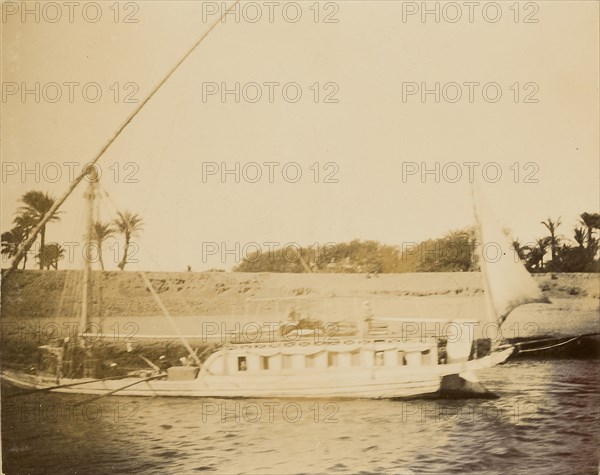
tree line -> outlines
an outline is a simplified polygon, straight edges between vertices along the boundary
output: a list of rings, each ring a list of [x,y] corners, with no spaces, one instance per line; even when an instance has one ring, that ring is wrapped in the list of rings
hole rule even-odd
[[[406,243],[401,246],[388,245],[372,240],[355,240],[346,243],[330,244],[319,247],[289,247],[265,253],[258,251],[247,256],[232,270],[243,272],[280,272],[295,273],[310,272],[363,273],[442,272],[473,271],[479,268],[475,257],[476,239],[473,227],[449,232],[441,238],[427,240],[420,243]],[[530,272],[600,272],[600,263],[598,256],[599,247],[600,213],[581,213],[578,224],[572,229],[572,237],[568,238],[558,233],[562,223],[561,218],[540,221],[546,234],[529,243],[523,243],[517,238],[512,240],[512,251],[525,265]],[[29,191],[20,198],[12,230],[1,233],[2,245],[1,253],[11,258],[17,255],[36,227],[55,202],[55,198],[43,191]],[[142,231],[144,222],[140,215],[129,211],[119,211],[112,221],[94,221],[90,235],[84,238],[96,248],[101,270],[105,270],[102,250],[106,241],[122,236],[124,242],[123,253],[117,266],[123,271],[127,263],[131,240]],[[39,269],[57,269],[65,253],[63,246],[54,242],[47,243],[47,232],[46,225],[60,221],[60,212],[56,212],[40,230],[38,252],[35,256]],[[23,270],[27,264],[27,252],[23,259]]]
[[[19,200],[20,205],[17,210],[12,229],[1,234],[1,253],[11,258],[17,255],[34,230],[56,201],[54,197],[42,191],[28,191]],[[85,235],[85,243],[95,247],[98,254],[98,260],[103,271],[105,270],[102,251],[104,243],[109,239],[123,236],[124,242],[123,254],[118,264],[119,270],[124,270],[127,262],[131,239],[143,230],[143,220],[139,214],[128,211],[119,211],[114,219],[110,221],[94,221],[90,235]],[[63,246],[55,242],[47,243],[47,224],[60,221],[61,212],[55,212],[40,230],[38,251],[35,257],[40,270],[58,269],[59,261],[65,256],[65,250]],[[25,269],[27,262],[27,253],[24,254],[22,268]]]
[[[533,272],[600,272],[600,266],[597,257],[599,246],[599,238],[595,235],[600,228],[600,213],[581,213],[578,225],[573,228],[572,240],[568,240],[557,232],[562,223],[560,217],[554,220],[550,218],[540,222],[546,229],[548,234],[535,240],[533,243],[523,244],[517,239],[513,240],[513,248],[529,270]],[[550,259],[545,258],[550,250]]]
[[[463,272],[480,270],[475,256],[477,244],[473,227],[449,232],[441,238],[428,240],[418,243],[405,243],[401,246],[386,245],[374,240],[354,240],[348,243],[332,244],[319,247],[289,247],[265,253],[258,251],[247,256],[232,270],[242,272],[261,272],[378,273],[427,272]],[[600,272],[600,263],[598,259],[599,241],[597,234],[600,229],[600,213],[581,213],[579,223],[572,231],[572,239],[559,234],[558,229],[562,224],[561,219],[548,219],[540,222],[547,234],[529,243],[523,243],[517,238],[512,240],[511,251],[516,259],[520,259],[530,272]]]

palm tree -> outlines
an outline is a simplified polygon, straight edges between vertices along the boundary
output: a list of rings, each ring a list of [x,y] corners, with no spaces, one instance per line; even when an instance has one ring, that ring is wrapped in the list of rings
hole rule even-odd
[[[585,246],[586,232],[582,227],[576,227],[574,230],[574,240],[576,241],[580,248],[584,248]]]
[[[25,239],[23,231],[21,228],[16,227],[11,230],[1,234],[1,254],[6,254],[8,258],[14,257],[18,252],[22,243],[23,243]]]
[[[537,255],[539,258],[540,265],[539,269],[542,270],[544,269],[544,256],[550,243],[550,237],[545,237],[543,238],[538,239],[534,242],[536,242],[537,248],[536,246]]]
[[[92,241],[97,245],[98,249],[98,254],[100,265],[103,272],[105,269],[103,261],[102,247],[104,242],[108,239],[114,237],[115,231],[110,222],[95,222],[92,231]]]
[[[22,245],[28,240],[32,230],[36,227],[37,219],[30,215],[17,215],[13,221],[15,225],[12,230],[2,234],[2,253],[7,254],[9,258],[16,256],[20,250]],[[25,269],[27,261],[27,253],[25,253],[23,257],[23,269]]]
[[[65,253],[65,249],[59,244],[55,243],[50,243],[44,247],[42,251],[36,256],[39,261],[41,266],[49,270],[51,266],[56,270],[58,270],[58,261],[63,258]]]
[[[600,229],[600,214],[596,213],[589,213],[585,212],[580,215],[580,222],[585,226],[587,230],[586,235],[587,241],[587,245],[588,249],[592,249],[596,241],[593,235],[595,230]]]
[[[549,238],[549,243],[551,251],[552,261],[556,263],[557,250],[559,245],[559,239],[556,235],[556,229],[560,226],[561,222],[561,218],[559,216],[554,222],[551,218],[547,218],[547,221],[543,221],[541,222],[548,230],[550,234]]]
[[[139,215],[128,211],[118,212],[118,217],[113,222],[118,232],[124,235],[125,241],[123,256],[118,266],[123,271],[127,262],[128,250],[132,236],[133,237],[141,231],[143,227],[143,220]]]
[[[55,203],[55,199],[48,194],[40,191],[31,191],[24,194],[20,200],[23,204],[18,210],[19,217],[15,218],[15,222],[19,220],[24,223],[39,223]],[[45,245],[46,224],[40,229],[40,253],[42,253]],[[57,211],[50,218],[48,222],[56,221],[60,219]],[[43,264],[40,260],[40,269],[43,269]]]
[[[527,254],[530,249],[525,245],[521,244],[520,239],[516,238],[512,240],[512,247],[520,261],[526,261],[527,259]]]

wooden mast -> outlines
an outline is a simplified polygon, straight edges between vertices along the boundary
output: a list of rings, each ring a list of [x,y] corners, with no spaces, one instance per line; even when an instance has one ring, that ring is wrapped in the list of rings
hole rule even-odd
[[[94,211],[94,202],[98,180],[98,176],[94,167],[89,167],[88,176],[89,183],[85,195],[87,206],[87,217],[84,248],[84,267],[82,287],[82,296],[81,319],[80,325],[81,327],[80,335],[87,333],[87,327],[90,314],[91,290],[91,249],[93,241]],[[81,341],[83,346],[84,340],[82,336]]]

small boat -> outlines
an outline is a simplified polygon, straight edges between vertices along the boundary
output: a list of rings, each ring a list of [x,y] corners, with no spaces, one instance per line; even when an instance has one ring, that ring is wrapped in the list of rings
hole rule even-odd
[[[384,331],[371,332],[369,328],[352,337],[324,342],[305,334],[296,341],[276,341],[234,344],[227,343],[202,362],[182,335],[145,274],[140,273],[148,289],[188,351],[193,364],[160,369],[149,362],[155,369],[111,377],[95,378],[90,365],[82,364],[84,372],[64,370],[64,363],[70,361],[73,369],[73,354],[89,354],[90,344],[83,333],[66,347],[57,347],[46,352],[56,356],[54,373],[2,370],[2,380],[23,389],[97,395],[222,397],[391,398],[413,397],[441,392],[450,395],[487,395],[487,390],[478,383],[473,371],[502,363],[511,355],[513,346],[499,347],[480,359],[473,350],[473,336],[460,321],[451,321],[456,333],[445,338],[442,346],[437,338],[408,338],[403,335],[386,335]],[[480,263],[488,312],[480,320],[503,323],[510,311],[520,305],[541,300],[540,290],[520,262],[515,262],[512,256],[503,255],[493,262],[480,256]],[[87,196],[88,204],[87,234],[91,236],[97,181],[93,166],[135,116],[204,38],[202,37],[135,110],[79,176],[70,184],[69,188],[40,221],[4,276],[5,280],[31,246],[40,230],[85,177],[89,174]],[[507,243],[506,237],[500,233],[494,234],[481,218],[489,215],[479,212],[476,205],[475,211],[479,243]],[[86,329],[90,300],[90,259],[86,259],[84,271],[80,328]],[[510,249],[509,244],[502,244],[501,249]],[[365,324],[375,323],[368,319]]]
[[[436,394],[458,397],[489,397],[493,395],[477,381],[474,371],[503,363],[513,352],[515,346],[505,345],[480,358],[474,348],[473,321],[455,319],[437,320],[446,322],[447,334],[441,339],[437,336],[410,336],[390,332],[368,312],[360,329],[350,336],[321,335],[313,330],[297,329],[291,332],[271,332],[269,341],[235,343],[227,341],[201,362],[185,337],[179,333],[175,320],[169,313],[146,275],[140,272],[143,281],[190,354],[182,366],[160,368],[146,359],[153,369],[97,379],[91,370],[91,345],[83,334],[63,348],[46,346],[40,348],[55,359],[52,371],[30,373],[6,370],[2,374],[2,380],[23,389],[94,395],[267,398],[403,398]],[[487,307],[500,326],[512,309],[525,303],[540,300],[541,291],[522,265],[511,257],[491,263],[480,257]],[[82,291],[81,328],[86,328],[90,298],[90,260],[86,260]],[[89,217],[93,215],[96,180],[90,178],[87,193]],[[79,373],[74,368],[87,377],[63,377]],[[79,363],[73,364],[74,354],[79,354]],[[501,236],[493,236],[486,239],[497,239]]]
[[[180,334],[175,321],[163,304],[147,276],[140,272],[143,281],[188,351],[191,364],[161,369],[154,365],[153,372],[143,371],[113,378],[94,379],[93,371],[84,371],[85,378],[62,377],[78,373],[65,370],[66,355],[70,353],[72,369],[74,355],[79,353],[79,367],[89,368],[82,359],[90,359],[91,347],[84,334],[64,348],[43,346],[43,350],[55,358],[53,373],[31,374],[7,370],[2,372],[2,379],[21,388],[96,395],[221,397],[393,398],[412,397],[436,393],[455,396],[484,395],[490,394],[477,380],[473,371],[494,366],[505,361],[515,349],[509,345],[497,348],[488,355],[478,358],[474,349],[474,334],[468,327],[472,322],[461,320],[446,320],[449,331],[443,338],[386,334],[385,329],[369,312],[356,335],[345,337],[319,336],[319,332],[297,330],[266,342],[236,343],[227,342],[201,362],[184,336]],[[488,312],[500,326],[510,311],[522,304],[542,300],[540,290],[524,267],[509,255],[491,262],[480,255],[479,259]],[[82,288],[81,329],[87,328],[91,291],[90,278],[91,260],[86,258]],[[475,214],[480,242],[500,243],[506,237],[502,234],[488,234],[475,206]],[[88,203],[88,234],[93,223],[97,177],[91,177],[86,195]]]
[[[396,398],[413,397],[442,391],[449,394],[460,389],[466,396],[468,388],[452,384],[452,375],[465,374],[503,362],[513,352],[510,347],[480,359],[440,364],[437,341],[415,342],[393,339],[353,339],[341,340],[336,343],[318,344],[308,341],[227,345],[210,355],[201,366],[172,366],[163,374],[142,371],[138,375],[108,380],[56,378],[5,371],[1,378],[17,387],[27,389],[51,389],[55,392],[100,395],[152,396],[282,398]],[[470,388],[471,394],[483,395],[488,393]]]

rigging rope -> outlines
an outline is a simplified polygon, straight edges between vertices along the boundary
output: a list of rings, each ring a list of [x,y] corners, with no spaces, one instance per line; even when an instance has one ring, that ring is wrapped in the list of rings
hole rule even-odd
[[[556,344],[544,347],[527,349],[520,349],[519,347],[519,353],[522,353],[540,351],[550,349],[562,346],[580,338],[582,336],[577,336],[572,338],[571,338],[566,341]]]

